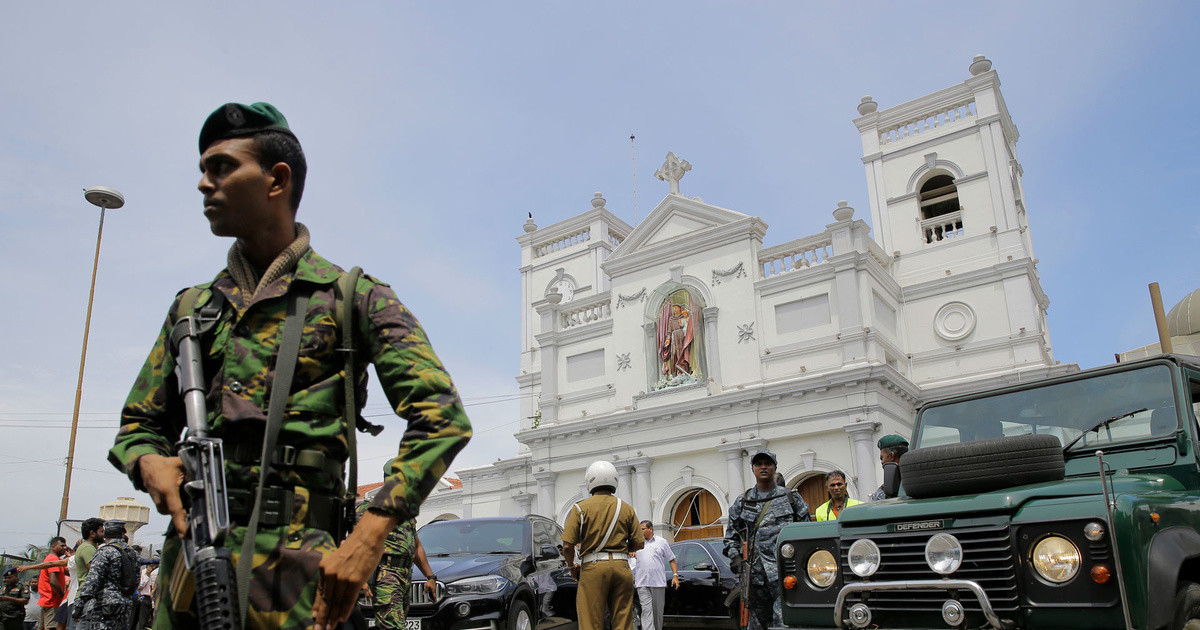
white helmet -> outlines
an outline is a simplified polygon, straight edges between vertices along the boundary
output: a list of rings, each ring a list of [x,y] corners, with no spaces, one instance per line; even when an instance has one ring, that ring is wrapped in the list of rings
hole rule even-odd
[[[587,487],[589,493],[594,493],[598,488],[608,487],[615,491],[617,486],[618,475],[615,466],[609,461],[600,460],[593,463],[588,467],[585,473],[585,479]]]

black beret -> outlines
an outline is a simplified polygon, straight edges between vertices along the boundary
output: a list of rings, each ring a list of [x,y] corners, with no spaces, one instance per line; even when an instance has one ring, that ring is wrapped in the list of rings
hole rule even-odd
[[[286,134],[295,139],[296,137],[289,127],[286,119],[280,111],[266,102],[258,102],[251,105],[236,103],[228,103],[215,110],[206,120],[202,127],[199,138],[199,150],[202,154],[210,145],[219,140],[250,135],[264,131],[278,131]]]

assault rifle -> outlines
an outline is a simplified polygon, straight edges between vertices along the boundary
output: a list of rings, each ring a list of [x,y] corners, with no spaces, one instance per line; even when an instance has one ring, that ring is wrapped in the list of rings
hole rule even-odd
[[[735,600],[739,601],[740,608],[739,617],[739,627],[743,629],[749,627],[749,615],[748,600],[750,595],[752,562],[750,542],[748,538],[748,531],[743,531],[740,551],[742,562],[738,571],[738,580],[737,587],[730,592],[725,601],[726,608],[732,605]]]
[[[182,544],[185,566],[192,572],[196,610],[203,630],[239,630],[240,622],[237,605],[237,593],[231,551],[220,544],[230,529],[222,441],[209,435],[205,395],[206,387],[201,360],[202,356],[199,339],[204,329],[201,322],[196,316],[181,317],[172,328],[170,340],[175,352],[180,393],[183,398],[188,428],[185,437],[176,445],[187,477],[182,487],[182,497],[188,505],[188,533]]]

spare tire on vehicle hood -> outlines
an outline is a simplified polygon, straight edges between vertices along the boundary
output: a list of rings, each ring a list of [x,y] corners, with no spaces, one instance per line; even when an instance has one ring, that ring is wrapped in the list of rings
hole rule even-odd
[[[914,498],[926,498],[980,493],[1028,484],[1062,480],[1066,471],[1061,443],[1056,436],[1041,434],[1035,434],[942,445],[912,450],[902,456],[900,463],[902,484],[906,494]]]

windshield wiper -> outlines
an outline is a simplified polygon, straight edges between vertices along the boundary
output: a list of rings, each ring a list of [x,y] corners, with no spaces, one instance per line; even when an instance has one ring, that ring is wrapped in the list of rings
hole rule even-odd
[[[1106,427],[1112,423],[1125,418],[1129,417],[1147,410],[1147,406],[1102,420],[1087,430],[1083,432],[1063,447],[1063,451],[1064,455],[1077,443],[1090,433]]]

